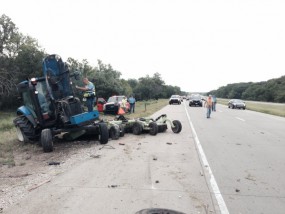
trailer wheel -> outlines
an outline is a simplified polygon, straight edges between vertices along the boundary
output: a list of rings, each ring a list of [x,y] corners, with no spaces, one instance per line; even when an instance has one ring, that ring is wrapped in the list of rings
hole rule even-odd
[[[52,137],[53,139],[52,133],[50,129],[43,129],[41,133],[41,144],[43,148],[43,151],[47,153],[48,152],[52,152],[53,150],[53,141]]]
[[[142,125],[138,122],[134,122],[132,129],[133,134],[138,135],[140,135],[142,133],[143,129]]]
[[[123,137],[125,134],[125,129],[124,125],[120,124],[119,127],[120,133],[120,137]]]
[[[158,126],[155,122],[151,122],[149,125],[150,129],[149,133],[151,134],[149,135],[156,135],[158,132]]]
[[[120,130],[118,126],[112,126],[109,131],[109,137],[113,139],[111,140],[115,140],[119,139],[120,135]]]
[[[167,124],[164,123],[164,124],[159,125],[158,127],[158,131],[159,133],[164,132],[167,130]]]
[[[171,127],[173,132],[176,133],[180,133],[182,129],[182,125],[180,121],[176,120],[174,120],[173,123],[174,127]]]
[[[107,144],[108,142],[109,134],[107,125],[104,123],[99,123],[99,132],[100,132],[99,136],[99,140],[101,144]]]

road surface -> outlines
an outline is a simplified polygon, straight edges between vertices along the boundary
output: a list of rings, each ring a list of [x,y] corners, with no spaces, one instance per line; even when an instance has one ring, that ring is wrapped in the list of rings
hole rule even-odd
[[[153,136],[146,134],[138,136],[128,134],[116,141],[110,141],[106,146],[94,145],[94,155],[75,165],[72,169],[58,176],[51,181],[34,190],[22,201],[5,211],[4,213],[96,213],[112,214],[116,213],[133,214],[142,209],[157,207],[170,209],[185,213],[285,213],[285,183],[281,176],[285,174],[284,137],[285,119],[249,111],[228,109],[220,105],[217,106],[217,112],[213,112],[212,117],[207,120],[204,108],[188,106],[188,102],[183,101],[182,105],[168,105],[153,116],[155,117],[166,113],[170,119],[176,119],[181,121],[183,128],[181,134],[174,134],[170,128],[164,133]]]

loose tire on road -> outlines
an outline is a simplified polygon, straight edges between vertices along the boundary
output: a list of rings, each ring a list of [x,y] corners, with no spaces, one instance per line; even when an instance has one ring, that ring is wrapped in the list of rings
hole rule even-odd
[[[182,125],[180,121],[176,120],[174,120],[173,123],[174,127],[171,127],[173,132],[176,133],[180,133],[182,129]]]
[[[53,150],[53,138],[52,133],[50,129],[43,129],[41,133],[41,144],[43,148],[43,150],[45,153],[50,152],[54,151]]]
[[[109,131],[109,136],[112,140],[116,140],[119,139],[120,135],[120,130],[118,126],[112,126]]]
[[[102,144],[106,144],[108,143],[109,133],[107,125],[104,123],[99,123],[99,142]]]
[[[133,134],[138,135],[140,135],[142,133],[143,129],[142,125],[138,122],[134,122],[132,129]]]
[[[158,132],[158,126],[155,122],[151,122],[149,125],[150,131],[149,130],[150,135],[156,135]]]

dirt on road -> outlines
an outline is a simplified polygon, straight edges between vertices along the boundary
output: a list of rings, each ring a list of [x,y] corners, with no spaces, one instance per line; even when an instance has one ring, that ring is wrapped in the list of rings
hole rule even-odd
[[[51,153],[43,153],[42,148],[36,144],[32,144],[23,146],[19,146],[19,148],[13,152],[15,166],[0,165],[0,213],[7,208],[16,203],[30,192],[44,184],[49,182],[56,176],[62,173],[73,166],[73,165],[86,159],[92,157],[96,158],[96,151],[102,147],[97,140],[88,140],[84,140],[69,142],[59,141],[54,143],[54,151]]]

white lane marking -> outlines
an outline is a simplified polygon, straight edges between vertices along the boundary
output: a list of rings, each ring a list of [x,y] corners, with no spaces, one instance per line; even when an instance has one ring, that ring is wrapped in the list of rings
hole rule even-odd
[[[209,174],[210,178],[210,184],[216,199],[218,203],[219,209],[220,207],[221,214],[229,214],[229,212],[221,193],[219,189],[218,185],[207,160],[206,156],[204,152],[201,144],[199,140],[193,125],[185,105],[184,105],[187,117],[194,136],[194,140],[199,152],[199,154],[203,163],[204,166],[208,166],[206,167],[205,167]]]
[[[244,122],[245,122],[245,120],[241,118],[237,117],[235,117],[235,118]]]

